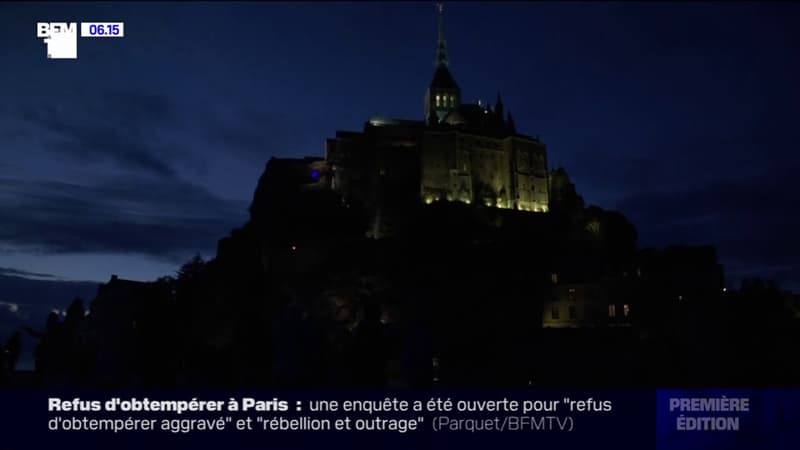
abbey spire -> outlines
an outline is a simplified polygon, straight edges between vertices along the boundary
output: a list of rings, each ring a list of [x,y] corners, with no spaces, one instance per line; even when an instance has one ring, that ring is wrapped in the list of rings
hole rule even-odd
[[[444,7],[442,3],[437,3],[438,15],[438,36],[436,66],[434,76],[426,92],[424,118],[429,125],[433,125],[444,120],[446,116],[460,105],[461,97],[459,88],[449,70],[449,63],[444,36]]]
[[[438,34],[437,57],[437,66],[443,65],[448,67],[448,61],[447,57],[446,44],[444,37],[443,20],[443,15],[444,7],[443,3],[437,3],[438,15]]]

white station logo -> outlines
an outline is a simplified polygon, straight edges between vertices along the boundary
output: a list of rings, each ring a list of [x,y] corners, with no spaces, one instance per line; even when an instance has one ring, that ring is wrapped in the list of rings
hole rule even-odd
[[[36,25],[38,38],[44,38],[44,42],[47,46],[47,57],[51,59],[77,59],[77,24],[74,22],[69,23],[59,22],[38,22]]]

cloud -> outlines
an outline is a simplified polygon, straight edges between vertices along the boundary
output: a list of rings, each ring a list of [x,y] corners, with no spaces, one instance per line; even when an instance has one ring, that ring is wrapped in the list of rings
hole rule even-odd
[[[28,181],[0,178],[0,209],[15,212],[0,223],[0,242],[13,247],[48,253],[139,253],[181,262],[187,254],[214,249],[218,239],[246,220],[246,202],[221,199],[201,186],[176,179],[129,177],[85,185],[52,181]]]
[[[54,275],[50,274],[46,274],[26,271],[17,269],[0,267],[0,276],[14,276],[27,278],[32,279],[58,279],[58,277]]]
[[[17,303],[8,302],[0,301],[0,307],[4,307],[5,308],[11,313],[17,313],[19,310],[19,306],[21,306]]]
[[[173,176],[175,171],[170,164],[171,160],[186,153],[180,146],[166,139],[163,129],[175,121],[174,107],[165,95],[119,91],[81,95],[80,101],[65,100],[58,103],[42,102],[38,104],[28,100],[16,117],[29,128],[26,135],[42,137],[47,148],[59,156],[65,156],[83,163],[110,161],[128,171],[139,171],[164,176]],[[4,132],[5,137],[20,137],[26,134],[23,130],[15,129]]]
[[[231,141],[253,155],[266,151],[269,134],[259,123],[267,118],[242,108],[220,127],[208,111],[182,108],[165,94],[117,90],[88,92],[84,90],[69,97],[59,96],[59,100],[27,98],[22,105],[0,105],[0,137],[3,145],[12,150],[11,164],[25,168],[21,172],[10,165],[0,175],[0,210],[11,211],[10,217],[0,221],[0,242],[6,250],[49,254],[86,253],[101,254],[141,254],[173,262],[182,261],[193,253],[213,253],[217,240],[246,220],[247,202],[223,199],[201,184],[208,163],[224,165]],[[221,138],[212,144],[222,144],[226,154],[210,148],[203,135],[213,128],[221,132]],[[45,160],[25,159],[28,149],[44,149]]]

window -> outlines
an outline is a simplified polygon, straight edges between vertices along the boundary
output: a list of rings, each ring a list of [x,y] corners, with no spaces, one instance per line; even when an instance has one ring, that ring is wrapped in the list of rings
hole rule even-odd
[[[450,106],[453,107],[455,106],[455,98],[454,96],[450,96]]]
[[[559,311],[558,307],[553,307],[551,311],[551,313],[552,319],[557,320],[560,318]]]
[[[568,293],[568,300],[570,301],[574,301],[575,299],[575,288],[569,288]]]
[[[553,284],[557,284],[558,282],[558,274],[556,273],[552,273],[551,276],[551,280]]]
[[[575,306],[569,306],[569,318],[572,319],[576,319],[576,310]]]
[[[437,94],[436,97],[436,105],[437,107],[441,106],[441,96]]]
[[[623,315],[626,317],[628,317],[630,313],[630,308],[628,304],[624,304],[623,307]]]
[[[616,308],[614,304],[610,304],[609,306],[608,304],[608,314],[609,318],[613,318],[616,317]]]

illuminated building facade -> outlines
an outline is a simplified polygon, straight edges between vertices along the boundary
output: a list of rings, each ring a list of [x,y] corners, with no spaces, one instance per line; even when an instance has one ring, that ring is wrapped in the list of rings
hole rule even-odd
[[[631,300],[630,296],[612,295],[619,291],[613,284],[620,284],[618,280],[601,280],[594,282],[571,280],[561,281],[559,274],[553,273],[552,278],[551,298],[543,303],[542,326],[546,328],[565,328],[630,326],[632,317]]]
[[[369,234],[377,238],[391,233],[392,223],[405,207],[414,202],[456,201],[483,206],[535,212],[547,212],[549,208],[549,189],[546,148],[540,139],[517,133],[512,114],[506,111],[499,93],[493,107],[484,103],[463,104],[461,91],[450,70],[443,33],[442,12],[440,6],[439,19],[439,34],[435,72],[424,98],[424,120],[401,120],[376,117],[366,123],[363,132],[340,131],[326,143],[326,155],[332,188],[341,194],[346,202],[357,202],[375,211],[374,225]]]

